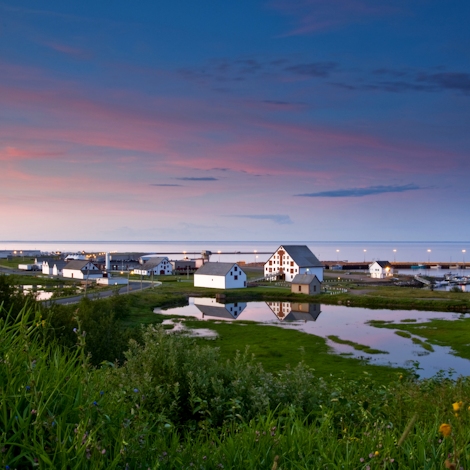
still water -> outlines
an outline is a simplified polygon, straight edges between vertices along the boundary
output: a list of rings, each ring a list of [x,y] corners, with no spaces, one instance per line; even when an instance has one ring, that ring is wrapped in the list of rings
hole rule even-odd
[[[451,348],[433,345],[434,352],[427,351],[421,346],[412,342],[412,338],[404,338],[396,335],[394,329],[378,328],[368,324],[372,320],[380,320],[399,324],[403,320],[414,319],[418,324],[434,319],[454,320],[470,316],[453,313],[388,310],[374,310],[342,306],[286,302],[257,302],[222,304],[211,298],[190,298],[188,306],[165,310],[155,309],[155,313],[160,313],[192,317],[205,320],[235,321],[239,319],[258,322],[268,325],[296,330],[326,338],[331,335],[389,353],[387,354],[367,354],[350,346],[338,344],[327,339],[327,343],[335,353],[350,355],[357,358],[365,358],[372,364],[388,365],[396,367],[410,367],[418,361],[420,369],[418,373],[423,378],[431,377],[440,371],[454,370],[456,375],[470,375],[470,360],[454,356]]]

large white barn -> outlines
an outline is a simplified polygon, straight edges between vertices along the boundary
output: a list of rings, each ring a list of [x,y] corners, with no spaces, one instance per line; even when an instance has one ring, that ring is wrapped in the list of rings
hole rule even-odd
[[[156,275],[168,275],[172,274],[172,265],[167,257],[152,257],[140,267],[134,269],[134,274],[149,276],[153,274]]]
[[[196,271],[194,275],[194,287],[204,287],[222,289],[229,289],[246,287],[246,282],[247,278],[245,273],[237,264],[231,263],[208,262]]]
[[[323,283],[323,270],[324,268],[322,264],[306,245],[284,245],[279,247],[276,251],[268,260],[264,266],[264,273],[265,277],[276,277],[291,283],[295,276],[299,274],[308,274],[316,276],[319,281]]]

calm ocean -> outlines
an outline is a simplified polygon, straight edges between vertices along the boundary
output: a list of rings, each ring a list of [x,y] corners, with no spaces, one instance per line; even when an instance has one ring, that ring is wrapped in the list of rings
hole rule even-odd
[[[269,255],[264,253],[273,253],[280,245],[297,244],[306,244],[321,261],[365,261],[381,260],[411,262],[434,262],[457,263],[470,260],[470,242],[388,242],[366,241],[359,242],[341,241],[336,242],[316,241],[298,241],[292,242],[283,240],[266,242],[254,241],[105,241],[32,241],[28,242],[18,241],[0,242],[0,250],[24,250],[33,249],[49,252],[53,251],[72,252],[82,251],[89,252],[134,252],[157,253],[176,253],[168,256],[172,259],[178,259],[179,252],[183,256],[185,251],[190,258],[195,254],[200,254],[202,250],[210,250],[213,254],[212,261],[238,261],[242,260],[248,263],[266,261]]]

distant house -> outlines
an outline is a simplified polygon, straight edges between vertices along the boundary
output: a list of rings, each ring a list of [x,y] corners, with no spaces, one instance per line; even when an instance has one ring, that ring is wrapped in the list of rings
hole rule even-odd
[[[153,274],[154,275],[172,275],[172,266],[167,257],[154,257],[156,258],[151,258],[141,266],[134,268],[134,274],[149,276]]]
[[[303,294],[312,295],[319,294],[321,291],[321,283],[318,279],[316,275],[310,274],[297,274],[292,281],[291,288],[291,293],[299,293]]]
[[[380,278],[380,279],[393,276],[393,269],[391,265],[388,261],[376,261],[369,265],[369,271],[372,278]]]
[[[63,269],[67,264],[67,262],[62,260],[46,260],[48,261],[43,261],[42,266],[42,273],[51,276],[62,276],[63,274]]]
[[[196,271],[194,275],[194,287],[203,287],[223,289],[241,288],[246,287],[246,274],[237,264],[231,263],[208,262]]]
[[[196,266],[196,264],[195,260],[184,259],[182,260],[178,260],[172,261],[170,262],[172,266],[173,271],[177,274],[182,274],[193,273],[201,266]]]
[[[63,268],[62,273],[63,277],[67,278],[82,279],[97,279],[103,277],[102,271],[95,265],[91,261],[85,260],[73,260],[68,262]]]
[[[323,272],[324,266],[306,245],[285,245],[279,247],[273,255],[268,260],[264,266],[264,274],[266,277],[275,276],[279,279],[291,282],[297,274],[308,274],[315,275],[321,283],[323,280]]]
[[[210,298],[196,298],[194,301],[194,305],[202,312],[203,318],[207,316],[210,317],[220,318],[232,320],[238,318],[247,305],[246,302],[230,303],[223,304],[216,301],[216,299]]]

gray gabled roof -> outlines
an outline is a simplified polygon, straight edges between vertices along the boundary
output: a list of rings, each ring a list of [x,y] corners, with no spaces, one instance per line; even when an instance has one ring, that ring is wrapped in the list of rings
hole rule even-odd
[[[386,261],[376,261],[377,264],[379,264],[379,266],[383,268],[390,267],[391,267],[391,266],[390,262]]]
[[[298,274],[292,279],[292,284],[310,285],[316,278],[318,282],[319,282],[316,275],[308,274]]]
[[[281,245],[287,253],[299,267],[323,267],[322,263],[318,259],[311,251],[306,245]]]
[[[70,260],[72,261],[68,261],[66,265],[63,267],[66,269],[79,270],[83,270],[88,263],[92,263],[88,260]]]
[[[49,266],[52,266],[53,268],[54,264],[58,269],[63,269],[67,264],[67,262],[63,260],[55,260],[57,261],[53,261]]]
[[[164,257],[159,257],[153,258],[153,256],[150,260],[143,264],[142,268],[139,269],[145,270],[149,270],[154,268],[158,266],[162,261],[167,260],[168,262],[168,258]]]
[[[233,267],[237,266],[239,271],[242,272],[244,271],[235,263],[208,262],[199,268],[194,274],[210,275],[219,276],[225,276]]]

